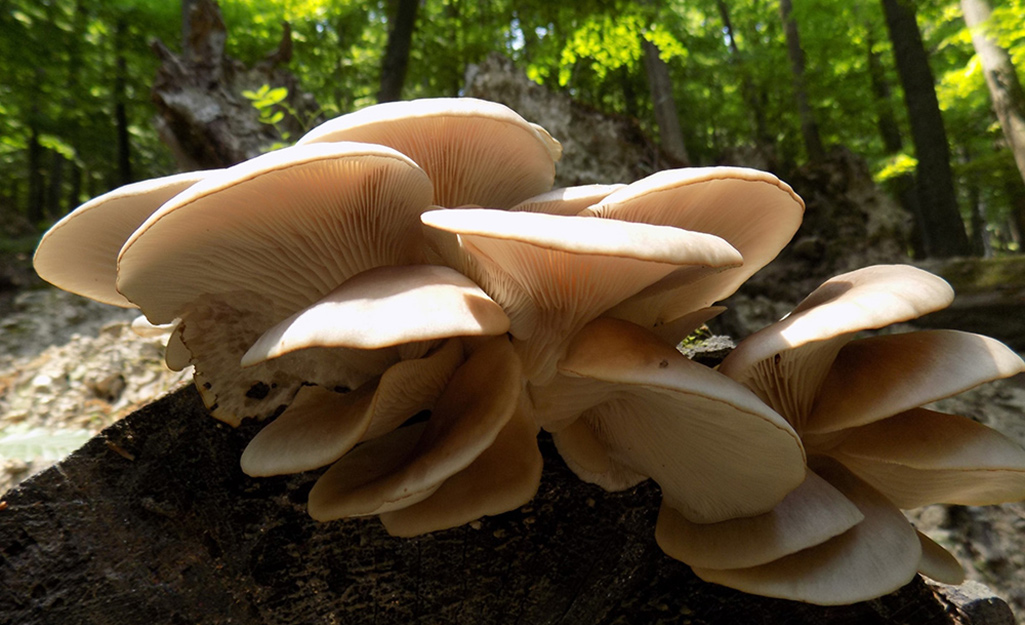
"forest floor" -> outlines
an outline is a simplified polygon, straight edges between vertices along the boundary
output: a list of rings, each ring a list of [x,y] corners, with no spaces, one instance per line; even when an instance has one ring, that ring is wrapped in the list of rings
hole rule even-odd
[[[75,450],[96,433],[147,402],[190,382],[191,371],[172,372],[163,363],[163,337],[141,338],[129,328],[136,312],[99,304],[45,285],[32,272],[26,254],[0,256],[0,274],[8,288],[0,290],[0,494]],[[968,577],[988,585],[1009,603],[1025,623],[1025,503],[988,507],[932,506],[908,513],[918,527],[952,551],[967,568]],[[935,408],[968,416],[993,426],[1025,446],[1025,376],[1001,381],[938,403]],[[731,326],[752,329],[785,313],[794,302],[775,302],[762,297],[734,299],[735,312]]]

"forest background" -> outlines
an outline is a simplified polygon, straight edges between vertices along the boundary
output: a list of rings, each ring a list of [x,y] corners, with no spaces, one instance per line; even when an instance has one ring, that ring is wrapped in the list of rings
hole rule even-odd
[[[266,84],[243,93],[275,137],[264,149],[285,145],[322,120],[384,100],[460,95],[467,66],[497,52],[509,57],[533,80],[603,112],[631,118],[660,143],[670,165],[756,164],[781,176],[838,148],[865,158],[874,176],[902,205],[914,227],[907,251],[914,257],[1022,253],[1025,234],[1025,102],[1018,77],[1025,62],[1025,0],[677,0],[552,2],[545,0],[221,0],[229,54],[250,67],[286,41],[294,85]],[[31,250],[43,229],[84,201],[123,183],[173,173],[179,166],[159,135],[151,89],[161,61],[154,40],[177,52],[189,35],[184,16],[197,0],[1,0],[0,23],[0,251]],[[294,107],[296,90],[305,94],[308,106]]]

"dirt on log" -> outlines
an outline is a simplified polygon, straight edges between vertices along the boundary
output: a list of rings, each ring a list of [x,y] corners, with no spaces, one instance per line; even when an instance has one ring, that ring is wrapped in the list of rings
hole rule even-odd
[[[6,494],[0,508],[0,622],[21,624],[340,623],[364,624],[461,623],[579,624],[622,623],[901,624],[996,623],[1001,621],[975,618],[939,597],[920,578],[890,596],[850,606],[822,607],[750,596],[699,581],[686,566],[663,555],[652,538],[660,495],[650,482],[626,492],[610,494],[580,481],[562,464],[549,441],[541,440],[546,466],[539,494],[528,507],[460,527],[412,539],[390,538],[375,519],[318,524],[305,514],[305,499],[316,473],[253,480],[240,472],[238,458],[258,424],[232,429],[209,417],[193,387],[162,398],[107,429],[71,457]],[[1008,607],[998,601],[989,607],[1001,612]]]

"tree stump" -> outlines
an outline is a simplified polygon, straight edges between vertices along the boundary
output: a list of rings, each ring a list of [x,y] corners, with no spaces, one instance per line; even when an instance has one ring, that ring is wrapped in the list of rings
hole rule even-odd
[[[651,481],[623,493],[607,493],[578,479],[562,463],[549,440],[541,437],[546,467],[538,495],[529,506],[465,526],[412,539],[391,538],[374,518],[318,524],[305,514],[305,499],[317,473],[255,479],[242,474],[237,458],[260,425],[247,423],[235,430],[210,418],[193,387],[165,396],[105,430],[68,459],[7,493],[0,508],[0,622],[25,624],[337,623],[356,624],[464,623],[575,624],[624,623],[899,624],[998,623],[990,618],[974,620],[917,579],[893,595],[851,606],[821,607],[748,595],[699,581],[688,567],[664,555],[653,540],[660,493]]]

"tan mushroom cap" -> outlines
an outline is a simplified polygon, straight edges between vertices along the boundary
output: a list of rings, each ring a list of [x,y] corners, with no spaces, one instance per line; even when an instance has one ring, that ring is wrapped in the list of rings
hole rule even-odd
[[[805,481],[769,512],[752,517],[731,519],[717,523],[705,524],[692,523],[666,504],[662,505],[656,526],[656,541],[667,554],[692,566],[721,569],[742,568],[761,565],[824,542],[845,532],[864,519],[864,515],[839,491],[809,469]]]
[[[735,247],[743,257],[743,265],[697,280],[690,276],[670,275],[645,289],[616,308],[611,314],[646,327],[675,318],[728,297],[746,280],[775,257],[791,239],[803,219],[804,201],[787,185],[771,174],[757,170],[734,167],[710,167],[677,169],[659,172],[616,191],[580,214],[605,218],[669,226],[717,235]]]
[[[811,465],[813,470],[825,479],[855,505],[866,518],[846,532],[823,543],[756,567],[734,569],[692,568],[701,579],[750,593],[823,605],[842,605],[872,599],[897,590],[913,578],[921,561],[922,549],[918,536],[901,512],[883,496],[835,462],[828,459],[816,459]]]
[[[313,519],[324,520],[381,513],[406,507],[423,500],[439,489],[446,480],[469,466],[491,445],[513,415],[521,390],[521,367],[506,337],[495,337],[480,346],[459,368],[438,400],[429,420],[420,428],[413,426],[402,427],[389,434],[366,442],[351,451],[324,473],[310,492],[308,510]]]
[[[953,291],[943,279],[919,269],[903,265],[878,265],[857,270],[829,279],[806,298],[787,317],[747,337],[728,355],[719,368],[720,372],[746,385],[802,432],[822,383],[840,349],[858,332],[910,320],[947,306],[953,300]]]
[[[661,226],[579,217],[479,209],[428,211],[420,217],[429,228],[457,235],[461,250],[473,257],[474,262],[461,268],[507,312],[527,377],[536,383],[550,378],[565,344],[579,328],[612,306],[683,265],[700,268],[733,266],[743,261],[734,248],[716,236]]]
[[[555,429],[551,433],[556,449],[569,468],[583,481],[597,485],[610,493],[630,489],[649,478],[636,472],[611,457],[608,443],[592,426],[586,418],[578,418],[582,412],[576,411],[573,420],[567,424],[558,424],[560,429]],[[595,390],[593,381],[579,387],[593,397]]]
[[[298,141],[299,145],[324,142],[356,141],[386,145],[406,154],[423,168],[434,182],[435,204],[447,207],[471,205],[505,208],[550,189],[554,180],[556,161],[561,157],[561,146],[541,127],[530,123],[504,105],[471,98],[436,98],[379,104],[331,120],[313,129]]]
[[[543,466],[543,461],[537,442],[537,428],[526,411],[519,409],[499,433],[494,443],[483,452],[466,468],[445,480],[441,487],[425,499],[410,506],[381,514],[380,519],[389,533],[398,536],[413,536],[458,526],[485,516],[503,513],[527,504],[537,493]]]
[[[431,184],[424,172],[404,155],[383,146],[349,143],[335,143],[292,147],[268,153],[222,171],[189,188],[162,207],[139,228],[123,248],[119,260],[118,290],[143,309],[150,320],[162,324],[180,315],[197,296],[248,291],[267,298],[279,319],[318,300],[352,275],[380,265],[418,263],[422,232],[416,216],[431,203]]]
[[[842,442],[828,453],[886,496],[898,507],[908,509],[936,503],[981,506],[1025,500],[1025,450],[1002,434],[968,418],[918,408],[852,430]]]
[[[804,429],[810,433],[826,433],[866,424],[957,394],[990,381],[1012,376],[1025,371],[1025,361],[1005,345],[989,337],[952,330],[934,330],[873,337],[852,341],[840,350],[822,385]]]
[[[693,362],[640,327],[618,319],[600,318],[587,325],[576,337],[558,368],[561,375],[588,378],[594,382],[590,408],[585,405],[581,417],[604,446],[611,461],[641,475],[651,476],[661,487],[666,503],[694,523],[709,523],[766,513],[805,480],[805,456],[799,439],[784,419],[764,405],[754,394],[713,370]]]
[[[314,346],[377,349],[406,343],[460,336],[495,336],[509,331],[509,321],[502,309],[468,278],[451,268],[432,265],[378,267],[357,274],[316,302],[266,331],[241,359],[242,366],[249,366],[294,351]]]
[[[919,573],[943,584],[958,585],[964,582],[965,572],[958,560],[945,549],[923,533],[916,530],[919,539],[922,547],[922,557],[919,563]]]
[[[135,230],[166,201],[191,186],[216,172],[200,171],[180,174],[148,180],[123,186],[86,202],[60,220],[43,235],[32,261],[36,272],[46,281],[65,290],[105,303],[123,307],[136,306],[115,290],[118,253]]]
[[[572,216],[597,203],[612,193],[627,186],[623,184],[604,185],[600,184],[592,184],[554,189],[525,200],[513,206],[510,210],[514,211],[535,212],[548,214]]]
[[[462,360],[463,350],[459,340],[450,340],[433,353],[423,358],[402,361],[390,367],[380,378],[344,394],[313,386],[301,388],[295,399],[282,414],[260,431],[250,442],[241,458],[241,467],[246,474],[256,477],[300,472],[325,466],[339,459],[360,441],[390,432],[419,412],[431,408]]]

